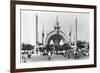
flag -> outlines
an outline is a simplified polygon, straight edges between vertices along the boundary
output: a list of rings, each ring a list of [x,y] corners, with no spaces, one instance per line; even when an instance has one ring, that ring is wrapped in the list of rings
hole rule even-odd
[[[42,37],[42,45],[44,42],[44,24],[43,26]]]
[[[71,32],[70,30],[69,36],[71,36]]]
[[[42,32],[42,38],[44,38],[44,32]]]
[[[70,24],[70,31],[69,36],[71,37],[72,26]]]
[[[44,37],[44,24],[43,26],[42,37],[43,39]]]

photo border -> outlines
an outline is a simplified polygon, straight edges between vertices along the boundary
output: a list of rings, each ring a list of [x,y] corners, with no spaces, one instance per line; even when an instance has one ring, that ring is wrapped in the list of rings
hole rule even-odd
[[[10,6],[11,12],[10,13],[11,17],[10,22],[11,22],[10,29],[11,27],[10,32],[11,34],[10,41],[11,39],[10,44],[11,48],[10,53],[11,51],[10,56],[10,61],[11,59],[10,64],[10,69],[11,73],[16,72],[22,72],[35,71],[39,71],[52,70],[67,69],[72,69],[81,68],[85,68],[96,67],[97,64],[96,59],[96,34],[97,36],[96,27],[96,15],[97,17],[96,13],[97,9],[95,5],[86,5],[74,4],[70,4],[56,3],[41,2],[26,1],[11,1],[11,6],[10,4],[11,8]],[[69,66],[64,66],[54,67],[50,67],[36,68],[30,68],[20,69],[16,69],[16,4],[27,5],[35,5],[39,6],[37,5],[41,6],[45,6],[58,7],[67,7],[76,8],[80,8],[93,9],[94,11],[94,64],[85,65],[81,65]]]

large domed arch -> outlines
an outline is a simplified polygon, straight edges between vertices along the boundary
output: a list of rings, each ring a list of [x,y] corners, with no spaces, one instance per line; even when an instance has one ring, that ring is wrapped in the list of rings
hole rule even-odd
[[[68,41],[67,35],[63,32],[61,31],[59,31],[59,35],[56,31],[51,31],[51,32],[47,34],[47,36],[45,40],[45,44],[49,44],[50,42],[50,40],[56,39],[61,40],[65,43],[69,42]]]

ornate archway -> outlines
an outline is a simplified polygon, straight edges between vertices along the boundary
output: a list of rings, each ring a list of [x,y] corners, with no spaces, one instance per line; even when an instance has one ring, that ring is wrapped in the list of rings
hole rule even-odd
[[[59,35],[56,31],[51,31],[47,36],[45,40],[45,44],[50,44],[51,40],[52,40],[54,44],[59,44],[61,40],[62,42],[63,40],[64,45],[66,43],[68,43],[68,39],[66,35],[64,35],[66,34],[61,31],[59,31]]]
[[[59,44],[59,43],[61,40],[65,43],[69,42],[68,41],[68,39],[65,33],[60,30],[61,27],[59,26],[58,17],[56,19],[56,25],[54,26],[54,30],[48,33],[46,37],[45,42],[46,46],[48,44],[50,44],[51,39],[54,43],[55,44]]]

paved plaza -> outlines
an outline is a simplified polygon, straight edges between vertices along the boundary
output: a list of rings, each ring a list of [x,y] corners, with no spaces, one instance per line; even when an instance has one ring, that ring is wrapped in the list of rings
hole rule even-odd
[[[32,58],[27,58],[26,56],[26,58],[21,60],[23,64],[24,63],[29,62],[35,62],[46,61],[58,61],[67,60],[65,61],[72,60],[77,60],[88,59],[90,57],[88,56],[79,55],[82,56],[78,59],[74,59],[74,57],[68,58],[69,57],[65,57],[61,55],[57,55],[53,54],[55,55],[50,56],[50,60],[49,59],[48,60],[49,56],[42,56],[44,55],[34,56],[34,55],[30,57]]]

